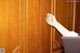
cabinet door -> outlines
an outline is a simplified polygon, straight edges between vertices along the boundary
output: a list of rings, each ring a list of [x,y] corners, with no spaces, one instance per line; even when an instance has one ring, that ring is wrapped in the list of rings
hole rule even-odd
[[[27,5],[26,7],[28,8],[26,10],[27,12],[26,16],[27,14],[26,19],[26,34],[27,32],[26,37],[26,53],[50,53],[50,27],[45,21],[46,14],[50,12],[51,8],[51,1],[49,0],[27,0],[26,6]]]
[[[72,29],[73,28],[73,14],[75,13],[73,11],[74,8],[73,8],[74,6],[73,6],[73,2],[67,2],[66,0],[57,0],[53,2],[53,5],[56,5],[56,7],[54,9],[56,8],[55,15],[57,19],[64,27],[66,27],[68,30],[74,30]],[[53,39],[53,51],[54,53],[60,53],[62,51],[62,40],[61,40],[62,35],[57,30],[55,30],[55,35],[53,35],[53,38],[55,37],[55,40]],[[61,51],[59,52],[59,51]],[[56,2],[56,3],[55,2]],[[55,3],[55,4],[54,3]],[[59,27],[59,26],[58,27]]]
[[[23,22],[24,18],[24,1],[22,0],[0,0],[0,52],[2,49],[2,52],[9,53],[24,53],[24,49],[23,49],[25,45],[24,44],[25,40],[24,42],[24,20]]]

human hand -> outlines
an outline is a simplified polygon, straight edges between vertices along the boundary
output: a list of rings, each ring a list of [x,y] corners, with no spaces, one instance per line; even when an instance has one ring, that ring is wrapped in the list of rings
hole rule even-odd
[[[54,26],[58,23],[54,15],[53,15],[49,13],[48,13],[46,17],[46,22],[50,25],[56,27]]]

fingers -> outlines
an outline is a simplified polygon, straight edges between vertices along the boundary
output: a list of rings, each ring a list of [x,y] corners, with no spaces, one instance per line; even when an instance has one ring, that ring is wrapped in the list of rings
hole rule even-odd
[[[47,16],[46,21],[49,25],[51,25],[51,21],[52,23],[51,18],[52,17],[48,17]]]
[[[49,16],[51,14],[49,13],[45,15]]]
[[[47,14],[45,15],[47,15],[45,20],[47,21],[45,22],[52,22],[53,18],[52,20],[53,16],[53,15],[49,13]]]
[[[49,22],[51,21],[52,15],[49,13],[45,15],[48,15],[46,17],[46,21]]]
[[[49,18],[47,16],[45,20],[46,20],[47,23],[49,20]]]
[[[50,22],[50,20],[48,19],[46,19],[46,24],[47,22],[50,26],[51,25]]]
[[[49,16],[54,17],[55,17],[55,16],[49,13],[45,15]]]
[[[51,15],[49,12],[47,15],[46,13],[46,19],[50,19]]]
[[[51,17],[46,17],[46,20],[51,20]]]
[[[48,17],[52,15],[49,13],[45,15],[49,16]]]

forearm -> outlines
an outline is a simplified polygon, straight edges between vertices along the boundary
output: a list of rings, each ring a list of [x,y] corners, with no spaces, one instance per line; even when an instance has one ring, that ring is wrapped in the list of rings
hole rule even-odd
[[[50,25],[56,28],[62,35],[62,36],[69,37],[77,37],[78,35],[78,33],[71,31],[70,31],[60,24],[56,19],[54,15],[48,13],[46,18],[46,22]]]
[[[74,32],[72,32],[67,29],[58,22],[57,22],[54,27],[63,35],[61,36],[70,37],[74,37],[78,36],[78,34]]]

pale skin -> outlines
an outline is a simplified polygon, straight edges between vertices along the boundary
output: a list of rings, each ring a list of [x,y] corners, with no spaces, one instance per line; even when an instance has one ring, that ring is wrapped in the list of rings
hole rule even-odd
[[[46,22],[50,25],[56,28],[62,35],[63,36],[68,37],[68,34],[72,31],[70,31],[67,29],[56,20],[55,16],[49,13],[46,15]],[[75,31],[74,34],[73,34],[69,36],[77,37],[78,35]]]

